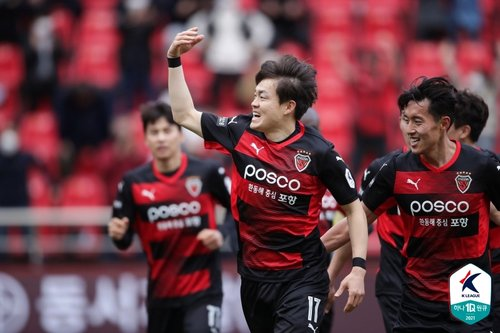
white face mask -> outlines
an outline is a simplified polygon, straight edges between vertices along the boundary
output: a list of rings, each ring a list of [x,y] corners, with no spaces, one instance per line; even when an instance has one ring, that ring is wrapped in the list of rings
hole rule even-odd
[[[19,147],[19,141],[18,136],[16,131],[12,129],[6,129],[1,133],[0,138],[0,151],[6,155],[12,155],[16,153],[18,151]]]

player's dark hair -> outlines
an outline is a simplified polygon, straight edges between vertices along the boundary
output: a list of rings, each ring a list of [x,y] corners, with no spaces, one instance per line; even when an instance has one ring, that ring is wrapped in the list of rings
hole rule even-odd
[[[452,124],[455,119],[456,89],[445,77],[435,77],[429,78],[425,77],[421,77],[414,80],[409,89],[404,91],[399,97],[397,102],[400,110],[401,111],[405,109],[411,101],[417,102],[422,102],[426,99],[429,100],[429,112],[437,122],[443,116],[449,116]]]
[[[153,124],[161,118],[165,118],[168,123],[177,125],[180,130],[181,126],[175,122],[173,116],[171,106],[161,101],[151,101],[144,104],[140,106],[140,110],[143,127],[144,132],[146,132],[146,129],[149,124]]]
[[[467,90],[460,90],[457,94],[456,113],[455,128],[459,128],[466,125],[469,125],[471,129],[470,134],[470,138],[473,142],[477,142],[481,133],[485,126],[489,115],[489,110],[487,105],[481,97]]]
[[[258,84],[265,79],[277,79],[277,83],[276,92],[278,96],[280,104],[292,100],[296,101],[295,117],[298,121],[307,110],[316,101],[318,93],[317,94],[316,70],[312,65],[299,60],[291,55],[285,55],[277,61],[270,60],[263,63],[255,78],[256,84]]]

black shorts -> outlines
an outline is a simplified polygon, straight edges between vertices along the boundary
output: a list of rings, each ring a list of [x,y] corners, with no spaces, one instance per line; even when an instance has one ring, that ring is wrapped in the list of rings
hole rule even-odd
[[[472,325],[460,321],[452,316],[447,302],[431,302],[415,296],[408,291],[404,291],[402,297],[400,311],[393,330],[394,333],[414,333],[418,332],[429,333],[490,333],[492,329],[492,324],[489,317],[485,318],[478,322]]]
[[[329,289],[329,278],[326,271],[309,274],[303,278],[287,282],[274,283],[253,281],[242,278],[241,291],[241,297],[243,310],[246,320],[251,332],[258,333],[286,333],[316,331],[320,325],[323,317],[325,302]]]
[[[401,295],[395,294],[391,294],[383,294],[377,295],[377,300],[382,314],[385,330],[386,333],[391,333],[395,322],[397,318],[400,306],[401,300]]]
[[[221,309],[222,297],[218,296],[212,298],[200,301],[188,306],[176,307],[152,307],[148,309],[148,333],[219,333],[221,326]]]

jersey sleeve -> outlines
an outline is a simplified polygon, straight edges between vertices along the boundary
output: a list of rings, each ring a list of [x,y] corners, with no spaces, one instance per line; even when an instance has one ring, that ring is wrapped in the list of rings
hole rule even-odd
[[[393,158],[387,162],[382,164],[380,168],[373,178],[366,187],[362,195],[362,200],[369,209],[377,215],[381,215],[386,210],[396,204],[393,193],[396,169],[395,164],[395,158]]]
[[[367,188],[368,188],[369,184],[375,176],[383,164],[380,158],[375,160],[370,163],[370,164],[363,172],[360,189],[360,195],[362,195]]]
[[[133,239],[134,229],[134,204],[132,196],[131,188],[131,184],[129,180],[125,177],[118,185],[118,187],[115,199],[113,202],[112,211],[112,217],[120,218],[127,217],[130,222],[129,227],[125,235],[122,240],[113,240],[113,242],[117,248],[122,249],[127,249],[131,244]]]
[[[345,205],[354,202],[358,197],[355,181],[350,170],[344,161],[336,151],[331,147],[324,155],[318,166],[319,177],[332,194],[337,202],[341,205]]]
[[[248,116],[221,117],[214,114],[206,112],[202,114],[201,122],[205,148],[210,149],[214,149],[226,154],[230,154],[233,150],[237,143],[239,138],[243,133],[248,123]]]

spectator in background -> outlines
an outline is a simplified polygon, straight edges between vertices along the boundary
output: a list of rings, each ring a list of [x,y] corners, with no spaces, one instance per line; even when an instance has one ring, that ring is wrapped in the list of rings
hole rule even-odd
[[[37,108],[42,101],[47,101],[51,105],[54,96],[57,92],[59,85],[58,69],[60,62],[65,58],[65,52],[62,48],[54,32],[53,19],[49,16],[39,16],[32,23],[27,41],[23,46],[25,69],[25,76],[20,88],[20,93],[22,108],[23,111],[31,111]]]
[[[160,102],[152,102],[141,106],[141,114],[146,144],[151,151],[154,160],[126,173],[118,187],[117,195],[113,205],[112,218],[108,225],[108,234],[119,249],[126,249],[131,245],[134,233],[139,236],[148,261],[148,296],[147,301],[148,323],[148,333],[189,332],[220,332],[220,323],[222,295],[220,257],[218,249],[223,245],[223,235],[217,230],[215,209],[218,202],[229,210],[230,202],[229,193],[225,185],[225,173],[223,168],[212,162],[206,162],[189,157],[182,152],[181,145],[183,137],[181,127],[174,122],[170,106]]]
[[[16,130],[11,127],[6,127],[0,134],[0,208],[17,208],[30,206],[30,196],[28,190],[28,177],[29,173],[32,168],[37,168],[46,173],[44,166],[32,155],[21,150],[19,146],[19,139]],[[20,250],[27,251],[33,243],[26,240],[31,230],[27,227],[0,227],[0,236],[4,237],[8,235],[9,231],[20,231],[20,234],[24,237],[26,242],[21,249],[14,249],[15,251]],[[6,248],[10,243],[9,239],[2,239],[0,242],[0,258],[10,250]]]
[[[32,22],[41,16],[50,16],[55,7],[59,7],[66,8],[75,17],[79,17],[82,10],[80,0],[28,0],[24,1],[16,0],[5,0],[0,2],[0,42],[11,42],[17,44],[23,42],[27,38]]]
[[[197,26],[205,36],[207,42],[204,46],[204,61],[208,69],[214,73],[214,80],[212,84],[212,100],[210,104],[215,107],[220,107],[222,99],[230,100],[229,104],[234,107],[237,103],[235,97],[236,91],[235,87],[242,76],[250,66],[253,58],[259,55],[268,48],[271,42],[274,32],[271,22],[258,11],[247,13],[242,12],[236,0],[209,0],[203,10],[198,11],[188,22],[187,26]]]
[[[166,29],[166,43],[168,46],[177,33],[183,30],[187,21],[193,15],[204,6],[212,1],[198,0],[154,0],[154,3],[159,12],[165,15],[168,22]]]
[[[151,64],[152,52],[150,43],[150,39],[157,23],[157,17],[155,9],[150,0],[125,0],[120,2],[117,8],[118,16],[118,25],[122,40],[120,51],[121,80],[118,89],[118,112],[128,112],[136,105],[154,97],[154,89],[151,80]]]
[[[483,19],[479,0],[452,0],[450,9],[451,15],[449,15],[449,37],[453,40],[458,40],[463,38],[476,40],[479,39],[483,23]]]
[[[266,15],[271,20],[275,27],[276,33],[271,46],[277,50],[284,42],[293,42],[298,44],[305,50],[310,50],[311,13],[306,1],[302,0],[260,0],[258,7],[262,13]]]
[[[56,115],[60,133],[63,143],[62,159],[65,164],[67,171],[71,169],[76,158],[81,150],[85,147],[98,147],[108,139],[110,138],[110,128],[112,113],[112,101],[107,92],[87,83],[79,83],[62,90],[55,106]]]
[[[416,40],[440,41],[448,37],[448,28],[449,26],[447,0],[418,0],[417,4],[416,31]]]

